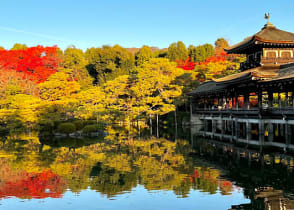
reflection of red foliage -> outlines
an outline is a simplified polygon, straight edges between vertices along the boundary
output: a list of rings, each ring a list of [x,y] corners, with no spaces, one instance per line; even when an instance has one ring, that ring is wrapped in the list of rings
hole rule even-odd
[[[25,174],[25,178],[21,180],[15,182],[11,181],[6,182],[2,185],[0,185],[0,198],[14,197],[23,198],[33,198],[38,199],[50,197],[53,198],[58,198],[62,197],[62,194],[65,183],[61,177],[55,174],[50,171],[44,171],[41,173],[29,173]]]
[[[232,186],[232,183],[229,181],[223,181],[222,184],[222,186],[226,187],[227,186]]]
[[[195,168],[193,177],[195,178],[199,178],[200,176],[200,174]]]
[[[226,192],[227,193],[232,191],[233,184],[232,183],[232,182],[225,180],[219,180],[219,178],[211,175],[212,174],[208,171],[199,171],[196,169],[194,169],[194,173],[188,177],[190,182],[193,183],[198,179],[204,179],[204,180],[209,182],[210,183],[217,183],[222,192]]]
[[[0,50],[0,67],[4,70],[13,70],[19,72],[23,72],[25,76],[23,79],[29,79],[38,83],[45,81],[49,76],[57,71],[58,64],[59,60],[57,56],[57,47],[49,47],[38,46],[34,47],[28,48],[24,50]]]
[[[175,61],[177,63],[177,67],[186,70],[192,70],[198,65],[209,65],[207,64],[212,63],[225,62],[227,58],[228,54],[224,53],[221,53],[220,56],[212,56],[206,59],[202,62],[191,62],[189,57],[184,61],[180,59]]]

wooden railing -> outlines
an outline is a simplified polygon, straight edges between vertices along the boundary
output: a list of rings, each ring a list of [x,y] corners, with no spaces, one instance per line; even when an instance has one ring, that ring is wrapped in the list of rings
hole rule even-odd
[[[205,108],[207,109],[201,108],[197,108],[193,109],[193,113],[201,114],[242,114],[240,115],[245,114],[289,114],[294,115],[294,107],[263,107],[261,108],[253,107],[248,109],[244,108],[238,108],[224,109],[220,109],[214,108],[216,109],[211,109]]]
[[[275,58],[261,57],[261,63],[264,64],[275,64],[273,63],[280,64],[290,63],[294,62],[294,57],[284,58],[279,57]]]

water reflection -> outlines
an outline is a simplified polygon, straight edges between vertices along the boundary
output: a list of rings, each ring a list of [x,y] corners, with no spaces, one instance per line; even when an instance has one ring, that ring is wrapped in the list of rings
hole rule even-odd
[[[186,140],[177,140],[173,142],[163,138],[127,138],[123,135],[113,132],[109,132],[110,135],[105,138],[59,138],[41,137],[37,134],[10,136],[6,137],[0,144],[0,199],[10,198],[29,199],[62,198],[68,191],[78,194],[88,190],[94,191],[111,199],[126,193],[133,193],[136,197],[136,190],[142,186],[150,192],[165,191],[171,192],[179,198],[186,198],[193,197],[196,190],[209,199],[209,195],[218,195],[222,202],[226,203],[227,208],[238,209],[242,208],[253,209],[275,209],[276,202],[282,202],[281,205],[289,208],[292,204],[291,197],[294,187],[292,164],[293,166],[293,159],[282,158],[278,160],[267,154],[262,154],[252,151],[249,159],[248,150],[240,150],[230,145],[204,140],[198,138],[193,140],[193,149],[190,142]],[[245,195],[244,199],[237,202],[230,201],[236,194]],[[162,200],[166,199],[162,195]],[[246,198],[250,199],[251,203]]]
[[[196,139],[194,143],[195,145],[195,153],[204,160],[214,164],[226,171],[223,176],[226,179],[233,180],[236,185],[244,189],[244,195],[251,200],[251,203],[237,205],[233,205],[231,209],[293,209],[294,202],[293,197],[294,190],[293,171],[293,157],[285,154],[271,153],[264,153],[257,151],[235,146],[231,144],[214,141],[208,141],[205,139]]]

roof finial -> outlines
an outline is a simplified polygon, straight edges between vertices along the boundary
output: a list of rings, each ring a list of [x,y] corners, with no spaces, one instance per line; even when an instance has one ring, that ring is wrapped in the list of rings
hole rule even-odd
[[[270,17],[270,13],[265,13],[264,19],[265,18],[268,22],[264,25],[263,29],[269,28],[272,27],[274,28],[274,25],[273,24],[269,22]]]
[[[265,14],[264,18],[268,20],[269,22],[270,17],[270,13],[265,13]]]

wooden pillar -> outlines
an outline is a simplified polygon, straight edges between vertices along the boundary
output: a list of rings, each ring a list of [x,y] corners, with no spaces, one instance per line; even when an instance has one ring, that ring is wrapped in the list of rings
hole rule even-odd
[[[230,122],[231,126],[231,136],[230,141],[232,142],[234,135],[234,121],[231,117],[230,121],[231,123]]]
[[[262,109],[262,91],[260,88],[258,91],[258,108],[261,109]]]
[[[237,118],[235,118],[235,135],[237,141],[238,139],[239,128]]]
[[[285,122],[285,134],[286,148],[288,148],[291,142],[290,127],[287,120]]]
[[[204,110],[207,110],[207,101],[205,97],[204,96],[203,102],[204,100]]]
[[[221,140],[225,139],[224,138],[223,135],[224,137],[225,127],[225,120],[224,122],[223,118],[221,114]]]
[[[246,132],[247,130],[246,134],[247,133],[246,137],[247,141],[248,144],[249,141],[249,139],[250,141],[252,137],[251,136],[251,125],[249,121],[246,121]]]
[[[278,92],[278,99],[279,109],[281,109],[281,99],[280,92]]]
[[[214,137],[216,129],[216,120],[212,119],[212,137]]]
[[[249,94],[247,91],[244,95],[244,109],[249,109]]]
[[[292,105],[294,109],[294,91],[292,91]]]
[[[239,104],[238,106],[238,95],[239,94],[235,93],[235,107],[238,111]]]
[[[264,144],[264,131],[265,133],[264,127],[264,123],[262,119],[260,119],[259,122],[259,134],[258,132],[259,136],[259,143],[261,147],[261,149]]]
[[[240,151],[238,150],[236,151],[235,149],[235,154],[237,163],[240,163]]]
[[[269,104],[269,108],[273,107],[273,92],[272,91],[268,91],[268,96]]]
[[[268,141],[271,142],[272,142],[274,137],[273,124],[272,123],[268,123]]]
[[[248,164],[249,168],[251,168],[251,152],[249,151],[247,152]]]
[[[204,117],[204,131],[203,135],[205,138],[207,131],[207,121]]]

